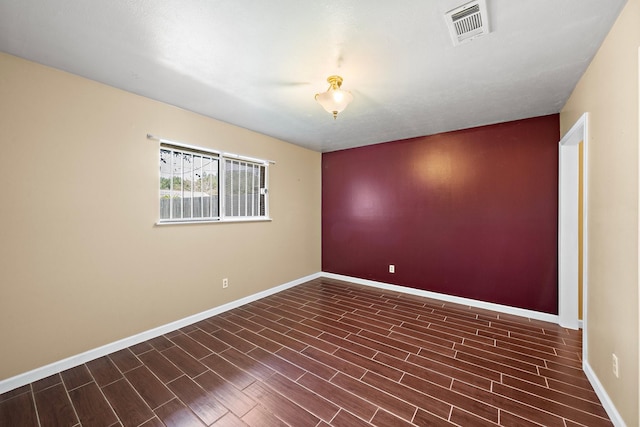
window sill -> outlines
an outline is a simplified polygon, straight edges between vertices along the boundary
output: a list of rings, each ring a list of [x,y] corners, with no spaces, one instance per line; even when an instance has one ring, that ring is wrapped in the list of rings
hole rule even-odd
[[[273,218],[267,217],[262,218],[248,218],[244,219],[240,218],[217,220],[188,221],[178,221],[156,222],[155,225],[156,226],[186,225],[211,224],[239,223],[256,222],[271,222]]]

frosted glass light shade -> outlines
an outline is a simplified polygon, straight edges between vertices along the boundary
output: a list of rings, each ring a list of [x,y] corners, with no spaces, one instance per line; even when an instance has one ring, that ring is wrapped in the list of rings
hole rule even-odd
[[[345,91],[340,88],[342,82],[342,78],[338,76],[330,76],[327,80],[330,84],[329,89],[325,92],[315,95],[315,98],[325,110],[333,115],[335,120],[338,113],[343,111],[353,99],[353,95],[349,91]]]

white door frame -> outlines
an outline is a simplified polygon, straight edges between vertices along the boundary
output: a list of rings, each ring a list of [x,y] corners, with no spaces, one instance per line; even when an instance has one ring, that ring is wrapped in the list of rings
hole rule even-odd
[[[588,263],[587,212],[587,184],[588,152],[587,148],[588,134],[588,113],[584,113],[560,141],[559,146],[559,196],[558,219],[558,310],[559,324],[564,327],[575,329],[579,329],[578,298],[578,230],[579,176],[579,143],[583,141],[583,226],[583,285],[583,331],[587,329],[587,286],[588,282],[587,267]],[[583,333],[583,353],[587,351],[586,339],[587,335]]]

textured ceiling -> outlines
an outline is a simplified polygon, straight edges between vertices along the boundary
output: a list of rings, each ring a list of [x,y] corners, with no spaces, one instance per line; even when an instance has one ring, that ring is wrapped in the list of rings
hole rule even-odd
[[[179,1],[131,0],[87,1],[73,0],[0,0],[0,50],[315,150],[329,151],[559,112],[627,0],[487,0],[491,34],[454,48],[443,15],[467,0],[402,0],[391,2],[356,0],[227,0],[183,0]],[[327,89],[326,77],[337,73],[344,78],[343,88],[352,91],[355,100],[336,120],[316,103],[313,95]]]

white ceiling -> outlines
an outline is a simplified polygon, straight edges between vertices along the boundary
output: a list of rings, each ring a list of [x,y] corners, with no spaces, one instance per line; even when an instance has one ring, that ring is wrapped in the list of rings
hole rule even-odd
[[[443,14],[468,0],[400,0],[393,2],[368,0],[120,0],[98,1],[66,0],[0,0],[0,50],[309,148],[323,152],[559,112],[627,0],[487,0],[491,34],[454,48]],[[314,95],[327,89],[326,77],[337,73],[344,78],[343,89],[352,91],[355,101],[335,120],[314,101]]]

